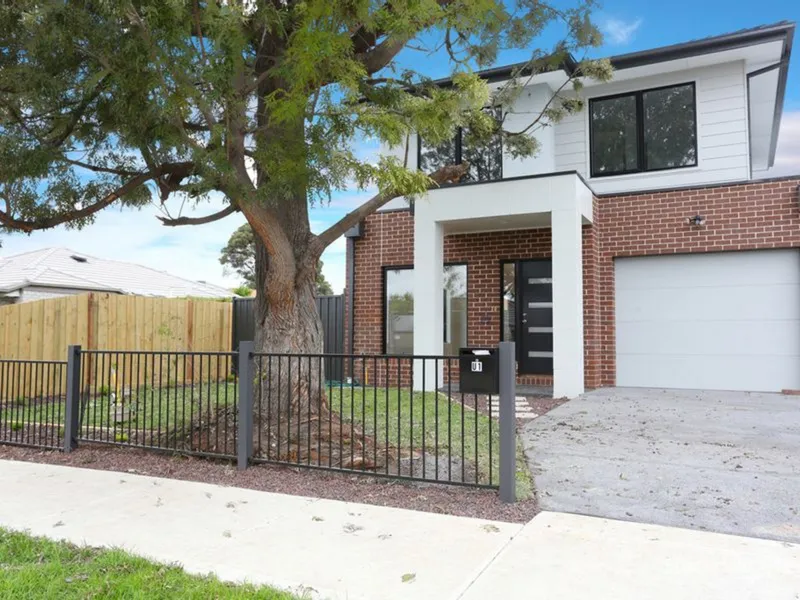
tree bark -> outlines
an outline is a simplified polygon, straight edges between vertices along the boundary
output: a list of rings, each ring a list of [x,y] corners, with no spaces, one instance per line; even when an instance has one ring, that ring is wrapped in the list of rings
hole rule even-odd
[[[316,277],[317,253],[307,244],[293,247],[298,254],[292,265],[279,264],[256,235],[256,313],[254,405],[254,451],[257,457],[280,461],[343,468],[371,469],[384,464],[384,458],[366,450],[375,446],[359,424],[343,423],[339,413],[332,411],[326,381],[322,323],[316,304]],[[290,216],[283,226],[288,239],[299,233],[290,229],[293,220]],[[295,213],[301,220],[305,219],[303,210]],[[283,213],[284,217],[295,212],[290,208]]]

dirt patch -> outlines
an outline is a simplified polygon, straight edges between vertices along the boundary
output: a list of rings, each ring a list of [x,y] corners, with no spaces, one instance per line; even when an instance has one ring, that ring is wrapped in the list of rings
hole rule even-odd
[[[322,498],[509,522],[527,522],[539,511],[535,498],[509,505],[500,502],[496,491],[475,489],[437,484],[409,483],[365,476],[268,465],[254,465],[244,471],[238,471],[230,462],[149,452],[134,448],[112,447],[84,444],[72,453],[66,454],[56,451],[0,446],[0,459],[27,461],[122,472],[239,487],[279,493]]]

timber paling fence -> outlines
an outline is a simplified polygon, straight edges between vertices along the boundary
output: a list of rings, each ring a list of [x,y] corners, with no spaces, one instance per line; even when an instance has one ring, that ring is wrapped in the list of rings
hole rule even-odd
[[[83,443],[104,444],[232,460],[242,469],[253,463],[269,463],[406,480],[500,489],[502,499],[513,501],[516,465],[513,344],[503,344],[499,353],[500,389],[499,415],[488,396],[457,392],[458,357],[327,354],[256,354],[252,342],[241,342],[238,352],[90,350],[69,346],[66,361],[24,361],[0,358],[0,443],[71,451]],[[333,381],[325,376],[325,365],[335,358],[351,373],[350,382]],[[231,375],[235,364],[238,376]]]

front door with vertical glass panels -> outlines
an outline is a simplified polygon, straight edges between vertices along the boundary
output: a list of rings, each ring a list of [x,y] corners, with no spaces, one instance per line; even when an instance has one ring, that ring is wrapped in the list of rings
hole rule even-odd
[[[552,263],[550,259],[536,259],[503,264],[504,312],[504,326],[503,339],[514,340],[517,345],[518,370],[520,374],[537,374],[548,375],[553,373],[552,282]]]

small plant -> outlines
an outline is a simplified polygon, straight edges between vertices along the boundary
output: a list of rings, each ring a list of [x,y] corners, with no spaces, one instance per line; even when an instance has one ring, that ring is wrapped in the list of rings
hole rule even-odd
[[[231,373],[226,377],[226,381],[229,383],[234,383],[237,381],[237,377],[235,374]]]
[[[252,290],[249,286],[243,285],[233,289],[232,292],[238,296],[243,297],[248,297],[252,294]]]
[[[64,436],[64,427],[62,426],[58,428],[58,436],[59,438]]]
[[[109,386],[104,385],[99,388],[98,392],[101,398],[102,397],[106,397],[110,395],[111,391]]]
[[[123,433],[116,433],[115,436],[115,442],[122,443],[128,442],[128,438],[127,434]]]
[[[19,406],[25,406],[27,402],[27,398],[19,396],[15,400],[15,404]]]
[[[21,431],[24,427],[23,423],[19,422],[13,422],[11,425],[11,430],[15,432]]]

